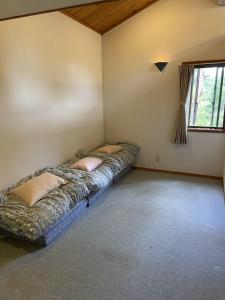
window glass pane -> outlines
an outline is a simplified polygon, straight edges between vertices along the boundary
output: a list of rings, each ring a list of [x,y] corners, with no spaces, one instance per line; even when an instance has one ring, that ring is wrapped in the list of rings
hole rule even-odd
[[[223,75],[222,73],[223,77],[222,85],[221,98],[221,104],[219,114],[219,118],[218,125],[219,127],[223,127],[224,119],[224,113],[225,109],[224,111],[225,105],[225,77],[224,79],[225,72],[225,68],[223,68]]]
[[[199,68],[194,69],[194,76],[191,85],[190,94],[190,98],[188,101],[189,105],[188,118],[188,122],[189,126],[204,127],[223,127],[224,117],[225,93],[224,66],[217,66],[219,67]]]
[[[213,111],[213,106],[214,90],[217,68],[203,68],[199,70],[201,75],[200,74],[199,92],[197,102],[197,116],[195,126],[211,126],[211,118]]]
[[[212,101],[213,112],[211,122],[211,126],[214,127],[218,127],[217,123],[218,113],[219,107],[221,102],[220,101],[220,89],[222,81],[221,75],[222,77],[222,72],[223,68],[217,68],[215,82],[215,88],[214,97]]]

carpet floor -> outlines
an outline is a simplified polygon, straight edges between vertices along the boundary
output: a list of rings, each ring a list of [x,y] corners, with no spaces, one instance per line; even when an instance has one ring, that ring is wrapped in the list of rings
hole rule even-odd
[[[24,242],[7,239],[0,240],[0,300],[62,300],[198,300],[225,300],[225,211],[223,194],[221,182],[213,180],[134,170],[104,195],[93,205],[88,209],[49,247],[43,248]]]

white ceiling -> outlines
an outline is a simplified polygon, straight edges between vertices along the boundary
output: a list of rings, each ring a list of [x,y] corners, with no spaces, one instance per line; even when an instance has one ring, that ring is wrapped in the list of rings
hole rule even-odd
[[[9,18],[16,17],[24,15],[33,14],[46,11],[51,11],[63,8],[79,5],[87,4],[95,2],[100,2],[103,0],[0,0],[0,20],[8,19]]]

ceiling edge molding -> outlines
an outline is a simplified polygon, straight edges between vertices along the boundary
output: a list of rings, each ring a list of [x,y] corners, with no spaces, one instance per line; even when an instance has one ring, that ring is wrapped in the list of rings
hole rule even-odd
[[[116,0],[93,0],[95,1],[87,0],[84,2],[86,3],[76,5],[60,6],[56,7],[58,8],[46,9],[41,9],[35,12],[26,13],[13,15],[13,16],[4,17],[0,17],[0,22],[3,21],[11,20],[16,19],[32,16],[54,12],[59,11],[66,9],[77,7],[81,7],[93,4],[100,4],[105,2],[118,1]],[[1,10],[1,6],[0,4],[0,8]],[[79,0],[81,1],[83,0]]]

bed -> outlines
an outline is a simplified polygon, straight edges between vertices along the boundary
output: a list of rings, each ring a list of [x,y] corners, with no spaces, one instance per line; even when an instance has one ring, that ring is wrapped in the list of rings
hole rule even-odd
[[[0,193],[0,235],[9,236],[25,240],[47,246],[62,232],[88,207],[95,201],[107,190],[132,168],[131,166],[138,154],[139,148],[137,145],[125,143],[119,143],[124,149],[116,154],[111,154],[99,153],[95,151],[89,151],[79,150],[73,157],[56,167],[48,167],[28,176],[17,183],[16,185],[5,190]],[[44,173],[49,172],[66,180],[67,184],[50,192],[31,207],[28,206],[16,196],[8,193],[13,187],[17,187],[34,177]],[[90,172],[72,169],[69,166],[80,159],[88,156],[99,158],[104,162],[95,170]]]

